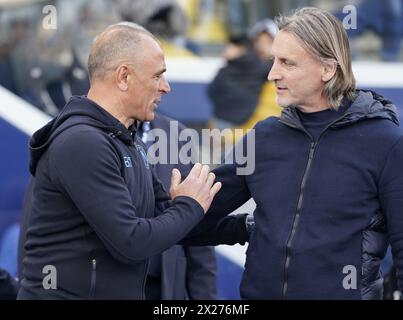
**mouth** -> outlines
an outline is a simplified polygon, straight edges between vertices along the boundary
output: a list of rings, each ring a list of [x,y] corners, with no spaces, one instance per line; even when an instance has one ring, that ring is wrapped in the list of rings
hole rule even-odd
[[[276,85],[276,89],[277,93],[283,93],[287,91],[289,89],[283,86]]]
[[[157,109],[159,104],[161,101],[159,98],[157,101],[156,99],[153,103],[154,108]]]

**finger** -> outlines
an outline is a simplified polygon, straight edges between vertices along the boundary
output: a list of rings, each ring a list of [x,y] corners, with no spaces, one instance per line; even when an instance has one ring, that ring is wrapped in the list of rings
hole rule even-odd
[[[174,188],[175,188],[180,184],[181,180],[181,174],[179,170],[175,168],[172,170],[171,183],[171,189]]]
[[[189,177],[198,178],[200,174],[201,168],[202,170],[202,165],[200,163],[196,163],[191,170],[188,176]]]
[[[220,182],[216,182],[210,190],[210,197],[212,198],[216,197],[215,196],[219,191],[222,187],[222,183]]]
[[[210,172],[210,169],[208,165],[204,165],[201,170],[199,177],[202,181],[203,182],[205,182],[207,180],[209,172]]]
[[[210,190],[214,182],[215,178],[216,178],[214,173],[210,172],[208,175],[207,182],[206,181],[206,186],[208,189],[209,190]]]

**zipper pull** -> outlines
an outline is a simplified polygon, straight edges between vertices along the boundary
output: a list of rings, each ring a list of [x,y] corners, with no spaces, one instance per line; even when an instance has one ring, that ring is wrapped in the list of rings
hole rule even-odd
[[[311,142],[311,146],[309,154],[309,160],[312,160],[313,158],[314,151],[316,146],[316,142]]]
[[[96,270],[96,259],[93,259],[92,262],[92,269],[95,270]]]

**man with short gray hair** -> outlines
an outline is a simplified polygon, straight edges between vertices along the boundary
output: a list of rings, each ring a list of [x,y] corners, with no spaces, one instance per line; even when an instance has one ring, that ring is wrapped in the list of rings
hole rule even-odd
[[[399,127],[396,107],[388,100],[373,92],[356,89],[347,34],[340,21],[326,11],[314,8],[303,8],[291,16],[278,18],[279,33],[275,36],[272,51],[275,60],[267,79],[275,82],[278,102],[284,109],[281,116],[268,118],[255,126],[256,147],[254,173],[247,176],[236,176],[237,164],[226,164],[214,171],[218,181],[222,182],[222,189],[215,199],[203,223],[206,228],[253,197],[257,205],[254,215],[255,228],[251,235],[241,287],[241,296],[245,299],[382,299],[382,281],[380,264],[390,240],[401,290],[403,285],[403,133]]]
[[[18,299],[144,299],[144,290],[148,266],[148,258],[174,245],[190,231],[204,216],[221,184],[214,183],[215,177],[208,167],[197,163],[183,182],[177,169],[173,170],[170,192],[172,202],[153,173],[153,168],[147,160],[144,146],[136,134],[138,121],[152,121],[162,96],[171,90],[164,74],[166,70],[163,52],[157,40],[147,31],[136,25],[126,23],[111,26],[95,39],[88,61],[91,85],[88,96],[72,98],[57,117],[34,134],[30,142],[30,171],[34,177],[26,197],[24,218],[25,252],[23,260],[23,277]]]

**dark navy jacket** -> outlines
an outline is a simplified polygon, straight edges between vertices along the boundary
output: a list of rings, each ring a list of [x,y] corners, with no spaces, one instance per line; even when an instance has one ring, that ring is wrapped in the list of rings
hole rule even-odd
[[[143,144],[137,137],[103,109],[85,97],[73,97],[57,118],[35,133],[30,142],[31,157],[30,170],[35,178],[28,214],[23,273],[18,299],[143,299],[148,258],[172,246],[203,218],[203,209],[196,201],[188,197],[177,197],[169,208],[168,198],[159,181],[155,179],[147,160]],[[57,269],[57,290],[43,288],[43,281],[46,274],[42,271],[49,264]],[[164,214],[153,217],[164,210]]]
[[[380,272],[380,260],[384,257],[388,238],[391,244],[401,290],[403,285],[403,132],[399,129],[395,105],[372,92],[357,91],[355,99],[345,113],[324,130],[317,141],[313,141],[301,123],[294,107],[285,108],[280,118],[269,118],[257,124],[255,128],[256,141],[255,170],[252,175],[242,176],[236,174],[237,164],[224,165],[216,170],[217,179],[223,183],[223,187],[215,199],[203,223],[205,227],[215,223],[219,218],[235,209],[252,197],[256,200],[255,229],[251,236],[241,287],[241,298],[250,299],[378,299],[382,297],[382,278]]]
[[[202,246],[201,247],[176,245],[161,253],[161,293],[162,299],[183,299],[187,296],[191,299],[217,299],[216,276],[216,260],[214,248]],[[159,156],[166,157],[168,164],[161,164],[157,163],[155,166],[155,173],[167,190],[169,189],[172,171],[173,167],[179,169],[183,177],[187,176],[192,167],[192,163],[186,164],[180,163],[176,165],[170,161],[170,143],[164,156],[161,149]],[[172,139],[176,140],[174,144],[178,143],[178,152],[185,143],[184,141],[179,141],[179,133],[186,127],[175,121],[178,125],[178,132],[170,131],[170,122],[174,120],[156,112],[154,120],[150,122],[150,129],[161,129],[167,134],[168,142]],[[142,135],[142,129],[139,127],[139,134]],[[152,142],[146,143],[147,147]]]

